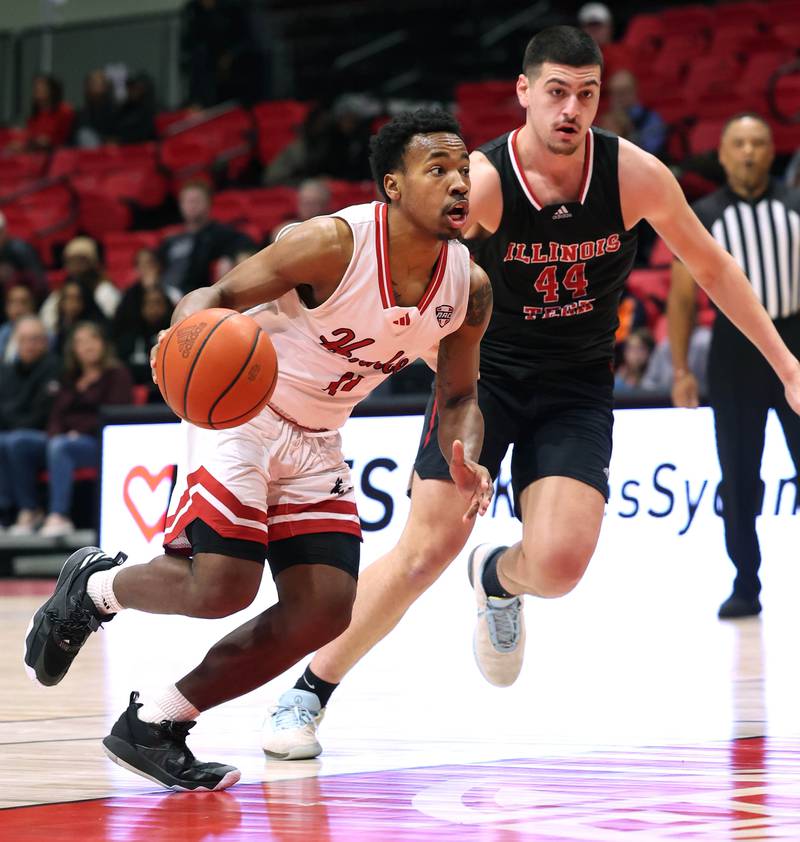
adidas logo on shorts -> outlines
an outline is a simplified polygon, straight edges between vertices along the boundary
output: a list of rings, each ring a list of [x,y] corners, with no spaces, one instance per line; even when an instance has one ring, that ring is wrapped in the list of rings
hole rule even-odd
[[[570,218],[572,218],[571,212],[567,209],[565,205],[563,205],[553,214],[552,219],[555,220]]]

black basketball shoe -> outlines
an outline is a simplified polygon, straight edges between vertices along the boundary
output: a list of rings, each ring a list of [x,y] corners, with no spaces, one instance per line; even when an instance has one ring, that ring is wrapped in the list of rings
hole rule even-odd
[[[198,761],[186,744],[187,734],[196,723],[164,720],[159,723],[142,722],[138,716],[138,709],[143,706],[137,702],[139,694],[135,691],[131,693],[129,706],[114,725],[109,735],[103,739],[103,746],[108,757],[119,765],[168,789],[190,791],[210,791],[226,789],[239,781],[242,773],[234,767],[214,762],[206,763]]]
[[[100,615],[86,591],[87,580],[92,574],[123,563],[128,557],[120,552],[113,560],[96,547],[85,547],[72,554],[65,563],[58,578],[53,596],[36,611],[30,623],[26,637],[24,663],[29,677],[47,687],[60,682],[91,632],[97,631],[103,623],[110,621],[114,615]]]

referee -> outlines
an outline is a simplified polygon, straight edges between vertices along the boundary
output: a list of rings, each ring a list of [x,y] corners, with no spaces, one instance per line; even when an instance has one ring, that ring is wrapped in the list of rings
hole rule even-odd
[[[800,418],[788,407],[780,381],[758,351],[724,315],[718,311],[713,331],[708,364],[709,399],[714,413],[718,456],[722,475],[721,495],[727,551],[737,571],[731,596],[719,607],[719,618],[735,618],[757,615],[761,610],[758,572],[761,560],[755,522],[764,498],[760,469],[768,409],[776,409],[796,471],[800,471]],[[800,352],[800,194],[769,177],[774,153],[771,129],[761,116],[748,113],[733,116],[723,128],[718,155],[727,178],[727,185],[696,203],[694,209],[701,222],[742,268],[787,346],[797,356]],[[687,349],[695,312],[695,287],[683,263],[674,262],[667,314],[674,375],[672,397],[675,406],[694,407],[698,405],[697,382],[687,367]]]

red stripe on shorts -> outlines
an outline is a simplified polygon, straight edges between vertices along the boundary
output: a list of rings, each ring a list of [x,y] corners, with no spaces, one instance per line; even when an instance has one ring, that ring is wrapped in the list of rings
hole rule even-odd
[[[268,520],[278,516],[293,515],[301,515],[308,512],[320,512],[358,515],[356,503],[351,501],[335,500],[327,500],[313,503],[284,503],[268,507]]]
[[[204,498],[199,495],[193,495],[189,507],[166,533],[163,542],[165,546],[176,539],[185,528],[195,519],[200,519],[223,537],[254,542],[265,545],[268,541],[268,533],[264,530],[239,524],[233,523]]]
[[[187,476],[187,484],[190,490],[192,485],[197,484],[204,488],[221,503],[231,510],[236,517],[253,520],[265,524],[267,517],[265,511],[242,503],[231,491],[224,486],[202,466]]]
[[[426,436],[423,443],[423,448],[428,446],[431,438],[433,429],[436,419],[437,415],[437,411],[438,397],[435,397],[432,409],[431,416]]]
[[[355,521],[334,519],[303,519],[280,522],[270,526],[269,536],[271,541],[284,539],[300,535],[321,533],[328,532],[345,533],[354,535],[360,539],[362,535],[360,523]]]

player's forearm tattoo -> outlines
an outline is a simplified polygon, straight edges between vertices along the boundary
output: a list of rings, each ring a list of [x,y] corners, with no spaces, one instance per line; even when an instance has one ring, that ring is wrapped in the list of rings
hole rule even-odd
[[[465,318],[466,324],[472,326],[479,326],[483,324],[488,314],[491,310],[493,297],[491,285],[487,280],[471,293],[469,300],[467,312]]]

